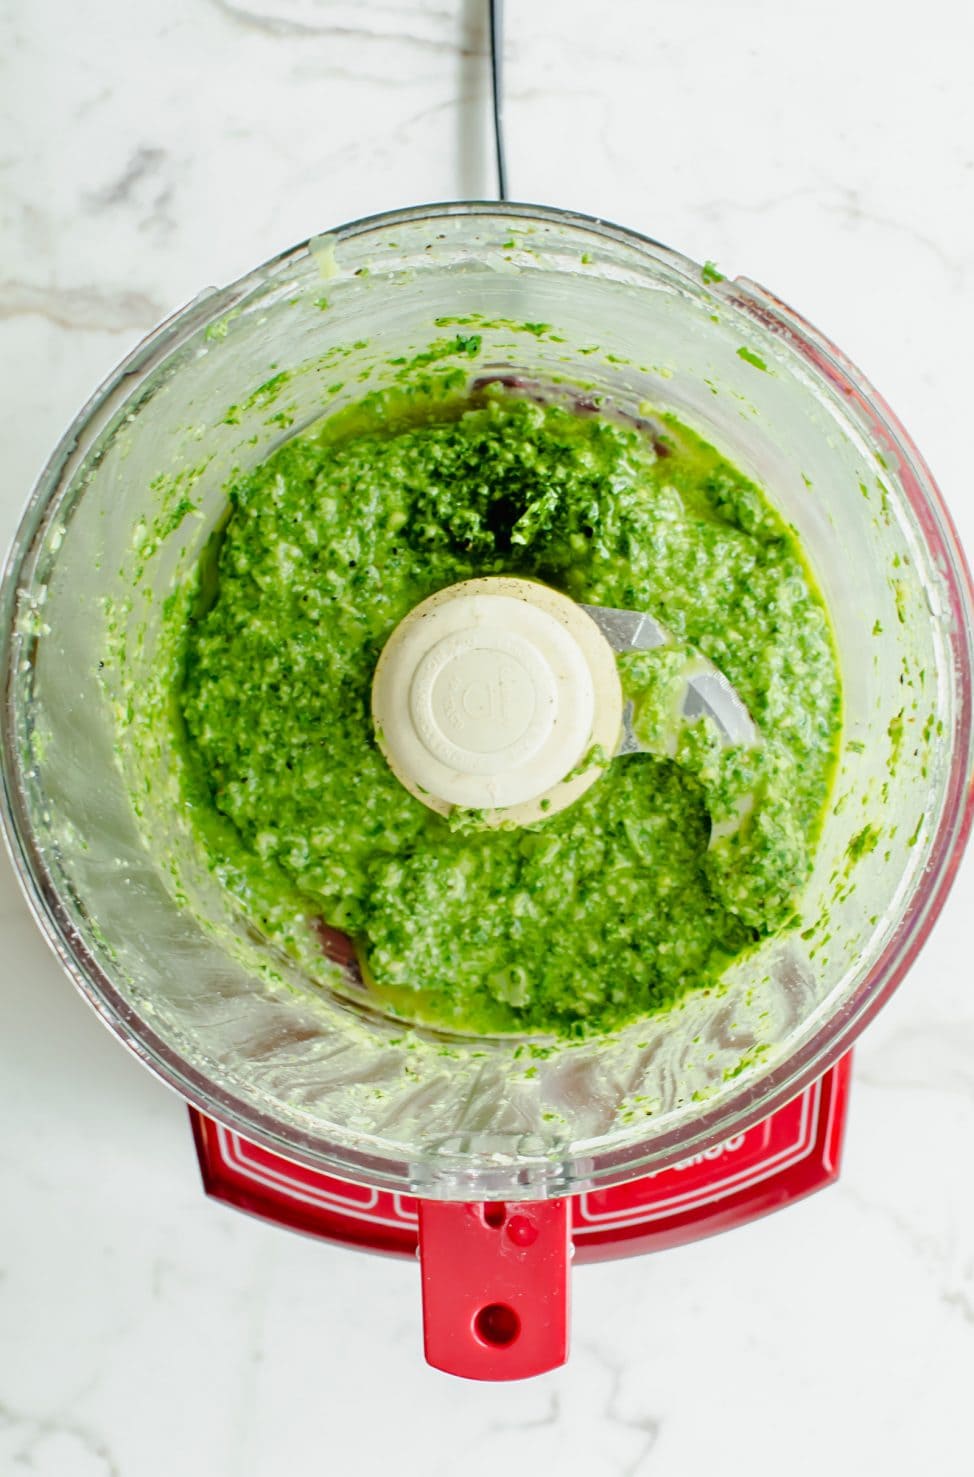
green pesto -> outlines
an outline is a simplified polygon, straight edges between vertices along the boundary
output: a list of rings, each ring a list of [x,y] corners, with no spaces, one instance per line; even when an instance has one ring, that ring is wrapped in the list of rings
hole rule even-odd
[[[827,614],[794,538],[758,488],[686,427],[666,416],[652,434],[619,421],[488,389],[472,399],[430,390],[379,393],[289,442],[230,487],[227,521],[210,543],[185,600],[173,602],[178,668],[172,722],[185,759],[185,800],[210,865],[261,932],[287,947],[297,920],[315,918],[354,937],[365,980],[387,1010],[456,1030],[581,1035],[609,1030],[671,1005],[688,989],[714,987],[730,961],[794,922],[796,898],[808,874],[834,770],[841,693]],[[370,717],[370,687],[376,659],[393,628],[416,603],[454,581],[497,573],[542,579],[578,601],[649,610],[673,632],[675,645],[619,659],[638,730],[653,753],[616,760],[576,804],[528,828],[484,829],[471,814],[442,818],[406,793],[377,749]],[[674,713],[674,671],[694,650],[704,652],[733,682],[763,736],[757,751],[723,750],[706,723],[681,724]],[[739,812],[746,796],[745,820],[711,844],[711,826]]]
[[[847,848],[846,854],[852,864],[859,861],[862,857],[871,853],[877,846],[882,834],[881,829],[873,825],[866,825],[851,838]]]
[[[736,351],[737,355],[743,360],[763,372],[768,372],[768,368],[764,359],[745,346],[741,346]]]

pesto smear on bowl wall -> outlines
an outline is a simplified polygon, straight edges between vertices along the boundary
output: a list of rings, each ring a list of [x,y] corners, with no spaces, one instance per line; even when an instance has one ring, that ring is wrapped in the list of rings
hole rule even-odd
[[[794,923],[796,897],[808,876],[831,785],[840,713],[840,683],[827,612],[797,542],[762,491],[697,435],[668,415],[651,426],[489,387],[456,394],[381,393],[297,436],[229,487],[229,515],[201,561],[186,599],[173,601],[173,740],[180,746],[183,795],[201,850],[257,928],[279,942],[295,920],[310,919],[352,936],[373,1001],[394,1014],[463,1032],[584,1035],[608,1031],[673,1004],[688,990],[714,987],[731,960]],[[676,645],[619,657],[624,692],[634,701],[636,734],[654,752],[616,759],[576,804],[531,827],[484,830],[469,815],[437,815],[403,789],[378,749],[369,706],[375,663],[391,632],[415,605],[446,585],[491,574],[542,580],[579,602],[648,611],[673,633]],[[674,721],[673,683],[691,648],[704,653],[735,686],[763,739],[755,750],[725,748],[708,723]]]

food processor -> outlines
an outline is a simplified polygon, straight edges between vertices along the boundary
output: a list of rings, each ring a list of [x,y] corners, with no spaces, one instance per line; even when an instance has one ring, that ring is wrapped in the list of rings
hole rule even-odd
[[[759,285],[719,274],[629,230],[563,211],[502,203],[448,203],[371,217],[310,239],[224,289],[206,291],[140,343],[83,408],[44,468],[10,552],[2,589],[4,822],[13,861],[37,920],[75,983],[119,1040],[189,1102],[204,1180],[212,1195],[287,1225],[377,1251],[421,1256],[428,1360],[474,1379],[513,1379],[551,1368],[566,1357],[568,1262],[656,1248],[736,1224],[830,1181],[837,1174],[851,1043],[904,977],[945,901],[970,823],[972,804],[971,586],[949,518],[925,464],[888,407],[835,346]],[[675,413],[762,485],[798,535],[830,611],[845,690],[836,786],[796,927],[730,967],[718,990],[691,991],[670,1010],[600,1039],[467,1038],[392,1019],[363,990],[319,980],[259,936],[204,866],[176,798],[156,652],[163,607],[225,517],[227,477],[264,459],[281,442],[386,382],[432,342],[466,384],[497,374],[578,388],[635,417],[645,404]]]

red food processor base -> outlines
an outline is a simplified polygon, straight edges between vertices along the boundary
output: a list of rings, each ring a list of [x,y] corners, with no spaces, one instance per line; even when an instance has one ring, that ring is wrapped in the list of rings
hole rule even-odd
[[[567,1353],[567,1260],[581,1263],[664,1249],[743,1224],[832,1183],[838,1177],[851,1065],[851,1052],[796,1098],[756,1126],[678,1164],[622,1185],[585,1191],[561,1201],[470,1206],[428,1201],[348,1182],[291,1162],[191,1108],[190,1115],[205,1191],[214,1198],[282,1226],[366,1250],[414,1258],[421,1248],[427,1359],[437,1366],[475,1379],[521,1378],[562,1363]],[[482,1306],[481,1288],[491,1286],[502,1268],[503,1295]],[[457,1315],[466,1289],[471,1291],[471,1316]],[[496,1252],[498,1232],[503,1232],[503,1254]],[[520,1295],[523,1317],[515,1313]]]

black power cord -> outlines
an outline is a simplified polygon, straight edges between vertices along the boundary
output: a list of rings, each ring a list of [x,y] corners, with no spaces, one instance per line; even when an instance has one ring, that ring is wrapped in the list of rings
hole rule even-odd
[[[492,85],[492,104],[497,182],[497,194],[500,201],[507,201],[507,174],[503,130],[502,64],[503,56],[503,0],[489,0],[491,81]]]

